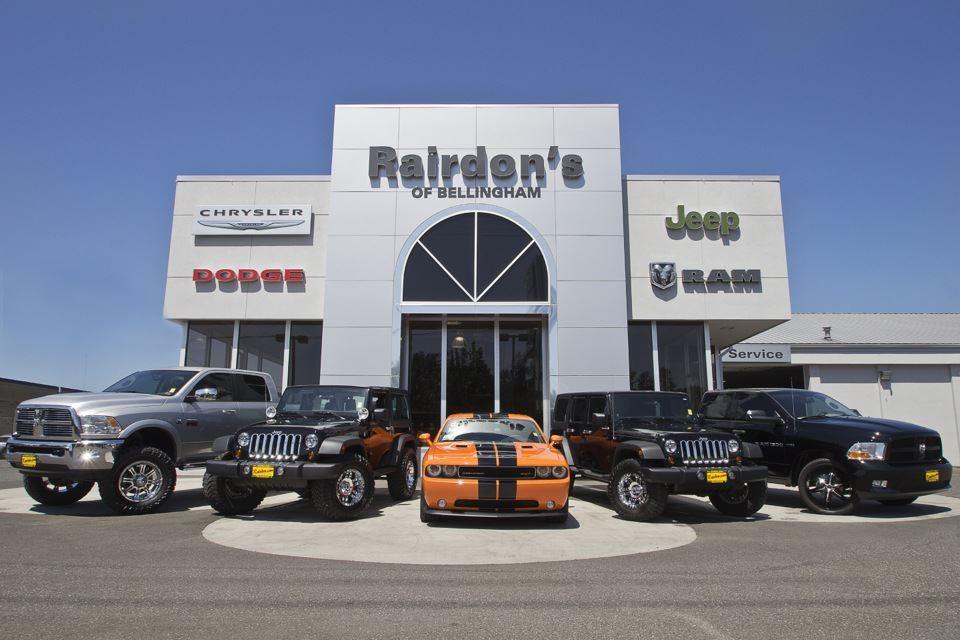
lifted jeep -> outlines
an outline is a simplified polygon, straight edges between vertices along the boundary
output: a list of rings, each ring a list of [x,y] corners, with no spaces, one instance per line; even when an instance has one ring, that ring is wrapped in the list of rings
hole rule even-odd
[[[703,430],[695,421],[689,400],[684,393],[640,392],[563,393],[556,400],[553,429],[560,429],[565,437],[564,447],[571,468],[584,477],[606,483],[608,498],[619,516],[633,520],[652,520],[663,514],[669,494],[693,494],[708,497],[715,508],[726,515],[745,517],[757,512],[765,502],[767,468],[754,462],[762,456],[759,447],[724,432]]]
[[[292,386],[285,390],[274,415],[265,422],[244,428],[232,436],[217,441],[214,446],[222,452],[216,460],[208,462],[203,484],[204,493],[211,505],[221,514],[230,515],[250,512],[260,504],[269,491],[296,491],[329,520],[355,519],[364,513],[373,498],[375,478],[386,476],[391,497],[398,500],[409,500],[415,493],[419,470],[416,440],[412,432],[407,391],[394,388],[339,386]]]

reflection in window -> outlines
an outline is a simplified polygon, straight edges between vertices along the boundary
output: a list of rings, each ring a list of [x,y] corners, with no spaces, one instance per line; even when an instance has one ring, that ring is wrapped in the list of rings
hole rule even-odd
[[[289,375],[288,383],[292,385],[319,384],[320,374],[322,331],[323,326],[322,322],[292,322],[290,332],[290,352]]]
[[[271,375],[275,382],[282,380],[285,327],[285,322],[241,322],[239,331],[237,368],[260,371]]]
[[[650,322],[633,322],[628,325],[628,339],[630,386],[630,390],[654,390],[654,373],[652,331]]]
[[[697,408],[706,389],[706,372],[704,330],[703,323],[682,323],[658,322],[657,326],[660,385],[662,391],[678,391],[687,393],[693,405]]]
[[[411,322],[409,329],[409,343],[408,386],[410,391],[413,426],[417,432],[428,432],[435,435],[439,428],[441,405],[440,400],[442,346],[441,341],[441,321],[430,321],[428,322]]]
[[[535,419],[539,425],[543,426],[543,376],[541,352],[542,339],[540,323],[501,321],[499,337],[500,395],[500,412],[525,414]]]
[[[447,336],[447,414],[462,412],[492,412],[494,408],[494,329],[492,321],[448,321]]]
[[[190,321],[188,325],[188,331],[186,349],[185,366],[216,367],[230,368],[234,325],[234,321],[214,322],[202,322]]]
[[[550,297],[546,263],[541,251],[531,236],[517,224],[499,215],[473,212],[454,215],[439,222],[424,233],[410,252],[404,270],[403,301],[462,302],[547,302]]]

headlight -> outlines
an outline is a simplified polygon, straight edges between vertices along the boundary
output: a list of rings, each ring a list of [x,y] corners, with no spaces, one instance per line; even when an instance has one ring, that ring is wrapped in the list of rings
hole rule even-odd
[[[458,473],[458,467],[451,465],[444,465],[442,469],[443,475],[447,477],[456,477]]]
[[[664,441],[664,450],[669,454],[675,454],[677,451],[677,442],[671,439],[669,439]]]
[[[319,439],[316,434],[310,433],[305,437],[304,442],[305,446],[309,449],[313,449],[317,447],[319,443]]]
[[[851,460],[863,461],[870,460],[883,460],[885,452],[886,443],[874,442],[859,442],[854,444],[847,450],[847,458]]]
[[[551,467],[536,467],[536,476],[539,478],[548,478],[551,474]]]
[[[89,435],[117,434],[122,430],[122,426],[114,417],[98,415],[89,415],[87,416],[81,416],[81,433]]]
[[[442,469],[441,465],[432,464],[426,466],[426,475],[430,477],[437,477],[441,475]]]
[[[237,438],[237,444],[241,447],[245,447],[249,444],[250,440],[250,435],[245,432],[241,432]]]
[[[740,450],[740,442],[734,439],[728,440],[728,446],[730,454],[737,454]]]
[[[563,466],[554,466],[552,469],[552,474],[554,478],[562,479],[567,476],[567,468]]]

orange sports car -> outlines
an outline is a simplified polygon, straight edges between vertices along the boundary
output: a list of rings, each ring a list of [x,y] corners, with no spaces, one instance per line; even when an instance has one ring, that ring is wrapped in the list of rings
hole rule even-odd
[[[552,436],[548,444],[543,432],[535,420],[525,415],[513,414],[456,414],[449,416],[433,441],[428,434],[420,434],[420,440],[429,447],[422,460],[421,521],[430,522],[442,516],[503,517],[538,517],[560,523],[566,521],[568,514],[568,499],[571,483],[570,469],[560,448],[562,437]]]

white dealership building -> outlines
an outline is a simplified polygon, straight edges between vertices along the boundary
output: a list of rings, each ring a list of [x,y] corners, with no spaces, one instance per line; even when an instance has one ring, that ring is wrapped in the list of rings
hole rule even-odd
[[[791,319],[779,176],[625,175],[622,169],[617,105],[584,105],[340,105],[335,108],[331,175],[180,176],[177,180],[163,315],[185,329],[180,363],[258,369],[270,372],[279,384],[329,383],[403,386],[411,391],[413,417],[422,428],[435,427],[444,415],[460,410],[516,411],[532,414],[549,426],[549,408],[556,393],[603,389],[685,390],[693,398],[724,383],[721,352]]]

